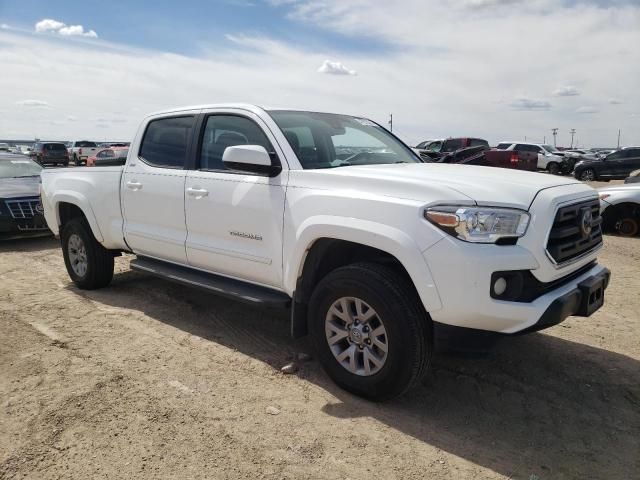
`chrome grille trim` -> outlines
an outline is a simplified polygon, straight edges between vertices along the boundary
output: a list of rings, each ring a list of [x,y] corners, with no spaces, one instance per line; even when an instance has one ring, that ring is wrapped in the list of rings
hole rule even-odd
[[[597,199],[584,200],[556,207],[554,221],[547,235],[545,250],[546,255],[556,268],[561,268],[577,262],[599,250],[603,246],[602,235],[602,218],[600,214],[600,203]],[[580,235],[579,225],[581,214],[585,209],[590,209],[592,213],[591,230],[587,235]]]
[[[6,200],[5,203],[13,219],[31,219],[40,213],[35,208],[40,204],[40,200],[37,198],[26,198],[10,200]]]

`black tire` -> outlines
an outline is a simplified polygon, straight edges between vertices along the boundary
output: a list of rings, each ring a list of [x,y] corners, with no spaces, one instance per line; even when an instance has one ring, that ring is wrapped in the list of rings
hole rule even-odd
[[[614,228],[615,232],[619,235],[625,237],[633,237],[637,236],[640,232],[640,220],[630,216],[622,215],[615,221]]]
[[[430,363],[433,349],[433,330],[431,321],[410,281],[392,268],[374,263],[358,263],[336,269],[321,280],[313,292],[309,306],[309,329],[317,357],[328,375],[343,389],[371,400],[382,401],[401,395],[416,384],[422,378]],[[351,372],[340,364],[330,349],[325,331],[325,320],[332,305],[342,297],[354,297],[362,300],[374,309],[386,329],[388,350],[386,360],[380,370],[368,376],[362,376]]]
[[[597,180],[597,176],[595,170],[590,168],[587,168],[581,172],[579,176],[579,180],[584,181],[592,181]]]
[[[554,162],[550,162],[547,166],[547,169],[550,174],[554,175],[558,175],[560,172],[560,166],[558,163]]]
[[[64,259],[68,273],[73,282],[81,289],[91,290],[101,288],[107,286],[112,280],[114,269],[114,258],[112,253],[101,245],[95,238],[86,220],[79,218],[75,218],[66,223],[63,228],[61,234],[61,240]],[[72,266],[70,258],[69,244],[69,240],[73,235],[77,235],[83,243],[86,254],[86,272],[82,275],[77,273]]]

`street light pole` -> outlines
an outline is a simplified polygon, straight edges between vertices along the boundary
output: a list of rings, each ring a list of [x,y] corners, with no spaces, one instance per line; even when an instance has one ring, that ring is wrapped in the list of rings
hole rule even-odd
[[[393,115],[391,112],[390,116],[389,125],[390,127],[390,131],[393,132]]]
[[[551,130],[553,135],[554,141],[554,147],[557,147],[556,140],[558,129],[559,128],[552,128]]]
[[[571,148],[573,148],[574,134],[575,136],[576,131],[575,129],[571,129],[570,131],[571,137]]]

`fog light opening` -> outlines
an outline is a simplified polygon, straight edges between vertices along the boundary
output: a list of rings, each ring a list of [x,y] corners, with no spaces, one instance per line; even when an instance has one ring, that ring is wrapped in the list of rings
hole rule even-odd
[[[504,294],[507,288],[507,282],[505,278],[501,277],[494,282],[493,289],[496,296],[500,296]]]

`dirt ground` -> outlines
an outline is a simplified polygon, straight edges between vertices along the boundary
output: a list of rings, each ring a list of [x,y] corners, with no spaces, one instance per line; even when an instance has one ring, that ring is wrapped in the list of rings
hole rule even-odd
[[[307,346],[289,338],[286,313],[262,311],[127,270],[130,257],[117,258],[117,272],[110,288],[90,292],[78,291],[67,277],[58,243],[51,238],[0,243],[0,478],[180,478],[455,479],[462,478],[571,479],[640,479],[640,239],[607,237],[600,261],[614,272],[604,307],[590,318],[573,318],[543,333],[504,339],[486,354],[440,354],[422,386],[401,399],[377,405],[345,393],[333,385],[314,360],[302,363],[296,375],[283,375],[278,369]]]

